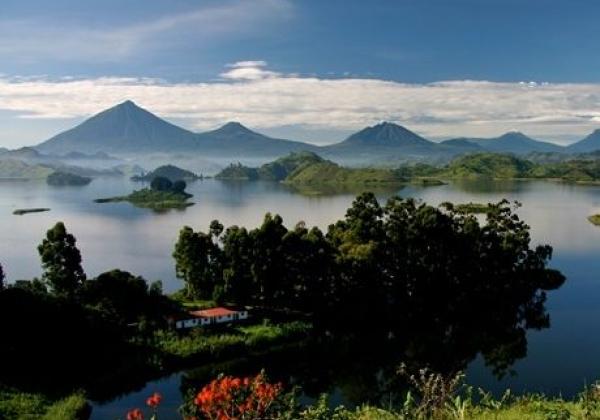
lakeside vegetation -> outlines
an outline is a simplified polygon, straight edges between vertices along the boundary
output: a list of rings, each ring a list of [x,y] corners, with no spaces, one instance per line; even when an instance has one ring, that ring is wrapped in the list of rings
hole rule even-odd
[[[120,196],[95,199],[94,202],[99,203],[129,202],[137,207],[146,208],[158,211],[172,209],[183,209],[195,204],[187,201],[193,196],[185,191],[186,185],[185,181],[181,180],[173,182],[166,178],[157,177],[152,180],[150,187],[135,191],[126,196]]]
[[[42,395],[53,403],[81,389],[90,398],[103,399],[185,366],[242,356],[250,359],[286,346],[301,346],[303,350],[319,348],[354,349],[361,347],[388,351],[394,358],[378,357],[379,364],[367,367],[385,383],[395,377],[398,358],[409,357],[413,366],[428,366],[445,375],[461,370],[478,353],[493,371],[501,374],[526,353],[528,328],[544,329],[550,325],[545,307],[546,293],[565,282],[560,272],[546,268],[553,250],[548,245],[530,247],[529,227],[515,214],[507,201],[492,204],[484,222],[448,206],[435,207],[394,196],[382,206],[370,192],[358,196],[343,218],[324,231],[300,222],[288,230],[280,216],[267,214],[261,226],[251,229],[212,222],[207,233],[183,227],[173,252],[177,276],[183,281],[184,289],[175,299],[162,293],[161,283],[147,283],[143,278],[115,269],[88,280],[75,239],[61,222],[50,229],[38,248],[43,268],[43,278],[6,284],[0,275],[0,327],[9,346],[0,346],[0,383],[16,392]],[[252,308],[252,322],[243,325],[181,332],[170,331],[167,317],[190,308],[181,304],[182,297],[189,302],[212,300],[219,304]],[[39,358],[39,343],[54,343],[44,347],[44,358]]]

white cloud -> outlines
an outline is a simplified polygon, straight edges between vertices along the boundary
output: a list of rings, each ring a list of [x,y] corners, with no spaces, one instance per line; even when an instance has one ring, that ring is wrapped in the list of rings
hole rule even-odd
[[[258,0],[251,2],[240,0],[227,0],[215,5],[200,7],[184,13],[163,16],[147,21],[119,26],[93,25],[83,26],[66,22],[56,22],[37,17],[22,19],[0,19],[0,61],[37,62],[41,60],[108,62],[118,61],[136,54],[144,54],[153,49],[168,48],[184,40],[198,46],[213,42],[217,38],[250,33],[270,22],[283,21],[291,17],[293,9],[289,0]]]
[[[220,74],[221,77],[225,79],[236,80],[257,80],[272,77],[280,76],[280,73],[266,70],[267,62],[260,60],[254,61],[241,61],[226,65],[230,69]]]
[[[397,122],[430,137],[469,136],[493,136],[509,130],[519,130],[538,137],[557,138],[585,134],[598,127],[600,120],[600,84],[501,83],[486,81],[445,81],[427,84],[411,84],[375,79],[348,78],[330,79],[281,74],[268,70],[264,61],[246,61],[230,65],[219,81],[207,83],[169,83],[155,79],[105,77],[101,78],[50,80],[42,77],[25,79],[0,77],[0,109],[15,112],[22,118],[67,118],[88,116],[129,98],[163,117],[184,121],[188,127],[199,130],[212,128],[234,119],[258,130],[289,126],[326,130],[354,130],[385,120]]]

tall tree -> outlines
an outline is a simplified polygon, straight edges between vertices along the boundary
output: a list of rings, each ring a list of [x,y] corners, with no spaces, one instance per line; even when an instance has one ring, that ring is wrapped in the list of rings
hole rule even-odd
[[[190,227],[185,226],[180,232],[173,255],[176,263],[176,276],[184,281],[186,285],[187,296],[195,298],[211,298],[214,291],[215,285],[220,284],[220,279],[221,271],[219,263],[221,259],[221,251],[216,241],[215,233],[208,234],[201,232],[195,232]]]
[[[5,287],[5,282],[4,284],[5,276],[2,265],[0,263],[0,291],[4,289]]]
[[[47,231],[46,237],[38,247],[38,251],[40,255],[43,269],[44,268],[43,279],[48,285],[54,294],[69,297],[73,297],[79,290],[85,281],[86,276],[81,265],[82,260],[80,252],[76,245],[76,239],[72,234],[68,233],[63,223],[59,221],[54,227]]]

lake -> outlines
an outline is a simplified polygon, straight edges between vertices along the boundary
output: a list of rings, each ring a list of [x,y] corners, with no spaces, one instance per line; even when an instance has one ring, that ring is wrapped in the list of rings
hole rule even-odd
[[[289,227],[301,220],[324,228],[344,215],[354,196],[350,194],[311,196],[299,194],[284,186],[272,183],[227,183],[215,180],[198,181],[188,185],[195,205],[184,210],[160,214],[125,203],[96,204],[92,199],[126,194],[140,185],[124,179],[101,178],[84,187],[50,187],[42,182],[0,182],[0,259],[10,280],[27,279],[42,274],[36,248],[49,228],[60,219],[75,236],[89,277],[114,268],[127,270],[151,280],[162,279],[165,292],[174,291],[182,285],[174,276],[174,265],[171,253],[180,228],[185,225],[206,230],[211,220],[218,219],[226,226],[236,224],[251,227],[258,225],[266,212],[279,213]],[[479,182],[454,183],[436,187],[407,187],[396,192],[402,196],[416,197],[432,204],[444,202],[489,202],[506,198],[524,203],[517,213],[532,227],[533,243],[550,243],[554,248],[553,268],[559,268],[568,279],[558,291],[550,292],[547,306],[551,317],[551,328],[528,333],[529,344],[527,355],[513,366],[516,375],[497,380],[478,358],[472,362],[467,373],[469,383],[497,391],[509,386],[516,391],[538,391],[569,396],[600,376],[600,263],[600,227],[593,226],[585,219],[589,214],[600,211],[600,187],[546,182]],[[93,418],[113,418],[135,405],[141,405],[149,392],[158,391],[165,395],[165,403],[179,404],[181,382],[195,376],[192,371],[164,378],[121,398],[95,405]],[[266,360],[264,364],[278,373],[296,364],[310,371],[312,362],[297,354],[284,355],[273,360]],[[338,401],[350,403],[354,400],[348,397],[357,388],[333,381],[320,390],[320,384],[310,384],[314,394],[328,389]],[[20,216],[11,215],[16,208],[48,207],[52,211]],[[395,192],[378,194],[383,199]]]

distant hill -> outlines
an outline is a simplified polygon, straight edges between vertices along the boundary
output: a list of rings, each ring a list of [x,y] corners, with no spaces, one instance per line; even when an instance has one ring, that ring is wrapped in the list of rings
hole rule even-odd
[[[159,167],[152,171],[144,175],[135,175],[130,179],[137,181],[152,181],[154,178],[159,177],[167,178],[172,182],[179,180],[194,180],[199,178],[196,174],[192,172],[178,167],[173,165],[165,165]]]
[[[481,177],[486,178],[522,178],[527,177],[535,165],[530,161],[506,154],[488,153],[480,153],[463,156],[455,159],[446,166],[442,171],[441,176],[449,178],[477,178]]]
[[[265,164],[258,168],[247,167],[240,164],[232,164],[216,175],[216,179],[231,180],[261,180],[280,181],[284,180],[287,176],[301,167],[324,161],[321,157],[314,153],[310,152],[293,152],[272,162]]]
[[[215,130],[197,134],[197,140],[199,149],[203,154],[207,154],[215,156],[236,157],[259,156],[278,156],[295,151],[312,150],[317,150],[319,147],[306,143],[281,139],[275,139],[253,131],[237,122],[230,122]]]
[[[0,159],[0,179],[45,179],[49,175],[54,172],[54,169],[43,165],[35,164],[29,164],[19,160],[11,159]]]
[[[583,139],[577,142],[570,145],[566,148],[570,153],[579,153],[592,152],[600,149],[600,129],[597,129],[589,135]]]
[[[64,132],[38,145],[36,149],[44,153],[63,154],[71,152],[94,153],[100,152],[111,153],[121,153],[134,152],[139,153],[157,151],[175,151],[183,149],[194,149],[196,145],[196,134],[172,124],[138,106],[131,101],[127,101],[102,112],[90,118],[74,128]]]
[[[533,152],[560,152],[565,148],[554,144],[533,139],[520,132],[510,132],[495,138],[468,138],[456,139],[470,142],[480,146],[486,151],[501,153],[525,154]]]
[[[475,142],[471,141],[467,138],[459,138],[447,140],[440,142],[440,145],[448,147],[466,152],[481,152],[486,150],[483,147]]]

